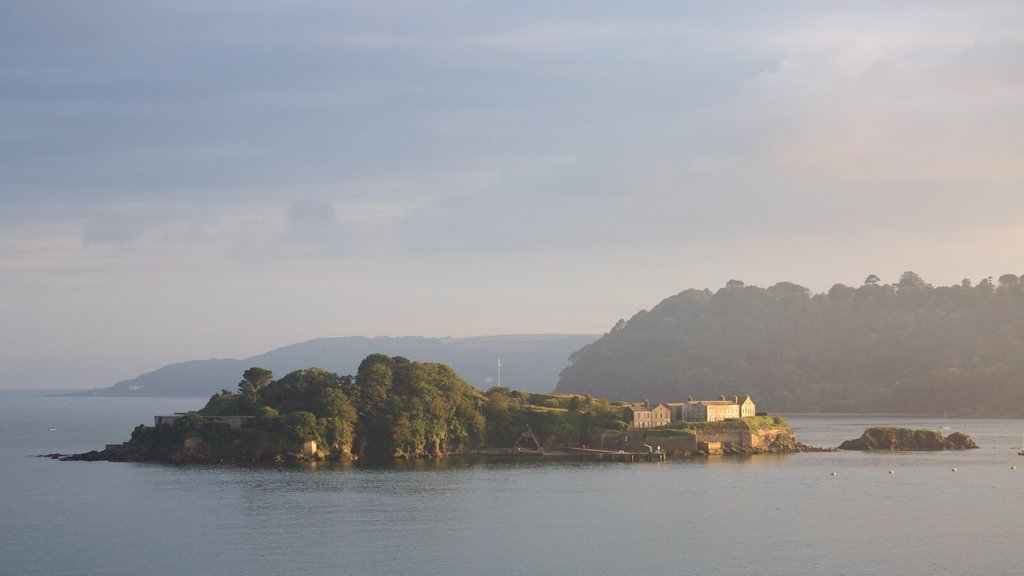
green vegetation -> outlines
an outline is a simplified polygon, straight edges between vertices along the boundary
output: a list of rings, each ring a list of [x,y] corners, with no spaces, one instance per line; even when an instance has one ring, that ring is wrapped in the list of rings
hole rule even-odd
[[[766,429],[790,429],[788,424],[782,416],[757,416],[745,418],[732,418],[718,422],[696,422],[678,421],[657,429],[659,433],[664,430],[678,430],[693,433],[724,432],[755,432]]]
[[[267,462],[299,458],[301,445],[312,433],[314,427],[306,416],[294,415],[288,419],[287,427],[277,429],[258,427],[231,429],[222,422],[205,419],[196,414],[191,414],[169,425],[156,427],[138,426],[133,432],[124,459],[135,460],[151,460],[171,462]]]
[[[874,427],[866,430],[860,438],[843,442],[838,448],[845,450],[859,450],[928,451],[979,448],[970,437],[958,432],[944,438],[937,430],[914,430],[902,428],[886,427]]]
[[[905,272],[896,283],[886,285],[872,274],[857,288],[836,284],[826,293],[813,295],[804,287],[785,281],[764,289],[733,280],[719,291],[687,290],[615,326],[609,333],[571,356],[572,364],[562,372],[556,392],[587,393],[610,399],[648,398],[654,401],[673,401],[688,396],[714,398],[723,393],[747,393],[757,399],[759,408],[774,412],[880,412],[1023,417],[1024,409],[1024,285],[1016,274],[1003,274],[995,284],[990,277],[974,285],[967,279],[955,286],[932,287],[913,272]]]
[[[355,376],[343,376],[318,368],[294,371],[275,381],[270,371],[256,367],[246,370],[236,392],[225,390],[212,396],[205,407],[166,426],[136,428],[127,447],[129,458],[174,461],[264,461],[305,458],[345,459],[352,457],[435,457],[481,446],[513,447],[529,430],[540,444],[578,443],[590,432],[627,430],[628,426],[621,418],[622,408],[587,396],[564,394],[534,394],[496,387],[484,394],[472,387],[444,364],[417,362],[376,353],[363,359]],[[214,416],[251,416],[246,427],[232,429]],[[316,455],[300,455],[304,442],[316,442]]]
[[[450,367],[441,364],[413,362],[401,357],[391,357],[381,354],[373,354],[364,359],[348,392],[356,407],[356,448],[360,454],[374,456],[436,456],[478,443],[485,433],[485,423],[478,407],[483,399],[481,394],[458,376]]]
[[[628,424],[622,420],[622,409],[605,401],[586,396],[563,394],[531,394],[499,387],[488,390],[482,410],[487,422],[487,434],[486,443],[491,446],[502,447],[514,446],[524,430],[531,430],[543,444],[574,444],[583,440],[588,432],[623,431],[628,429]]]
[[[260,368],[248,369],[237,393],[224,391],[213,396],[204,408],[197,413],[187,415],[169,426],[137,427],[128,446],[129,451],[145,459],[215,461],[266,461],[297,457],[304,442],[315,441],[321,457],[336,458],[346,457],[350,452],[354,434],[353,425],[356,420],[356,413],[344,388],[351,385],[351,377],[342,377],[318,368],[295,371],[276,381],[272,381],[272,373]],[[241,429],[230,429],[227,424],[206,416],[253,416],[250,425]]]

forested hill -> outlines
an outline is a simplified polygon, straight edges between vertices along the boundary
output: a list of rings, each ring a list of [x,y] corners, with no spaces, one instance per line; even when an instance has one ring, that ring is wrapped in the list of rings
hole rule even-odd
[[[1008,274],[973,285],[966,278],[960,285],[933,287],[912,272],[905,272],[895,284],[883,284],[872,274],[859,288],[836,284],[826,293],[813,295],[804,287],[784,281],[765,289],[731,281],[719,291],[688,290],[666,299],[649,311],[642,311],[572,356],[570,366],[563,370],[556,391],[592,394],[602,398],[665,401],[694,398],[716,398],[721,394],[751,394],[760,410],[775,412],[889,412],[960,416],[1024,416],[1024,286],[1019,276]]]

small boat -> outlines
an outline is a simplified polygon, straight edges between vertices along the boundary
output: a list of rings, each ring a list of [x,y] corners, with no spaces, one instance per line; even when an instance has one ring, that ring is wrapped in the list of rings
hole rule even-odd
[[[1024,456],[1024,435],[1022,435],[1021,449],[1018,451],[1018,455]]]
[[[50,431],[56,431],[57,429],[56,427],[52,427],[52,426],[47,429]]]
[[[940,429],[941,430],[946,430],[950,429],[950,425],[949,427],[948,422],[947,414],[948,413],[944,412],[944,422]],[[1024,451],[1024,446],[1022,446],[1022,451]]]

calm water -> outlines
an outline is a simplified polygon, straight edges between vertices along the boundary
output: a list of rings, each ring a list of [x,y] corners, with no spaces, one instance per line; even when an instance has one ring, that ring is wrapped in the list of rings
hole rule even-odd
[[[403,465],[272,468],[61,462],[29,456],[49,452],[80,452],[127,439],[134,425],[151,422],[153,414],[199,408],[206,399],[70,398],[6,393],[0,394],[0,574],[22,575],[307,574],[457,575],[656,574],[1019,574],[1024,567],[1024,458],[1017,456],[1024,422],[1011,420],[949,420],[951,426],[972,436],[983,448],[968,452],[896,454],[826,453],[673,461],[662,464],[594,464],[563,462],[447,462]],[[789,420],[804,443],[827,447],[857,436],[870,424],[936,428],[942,419],[793,417]]]

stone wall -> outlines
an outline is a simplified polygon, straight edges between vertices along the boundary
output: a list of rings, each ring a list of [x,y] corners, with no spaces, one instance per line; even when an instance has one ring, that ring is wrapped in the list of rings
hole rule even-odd
[[[215,420],[223,422],[233,429],[241,428],[249,425],[254,417],[248,416],[230,415],[230,416],[219,415],[213,416],[201,416],[205,419],[210,420]],[[154,417],[155,426],[170,425],[190,413],[177,413],[172,415],[158,415]]]
[[[732,430],[727,432],[709,433],[699,433],[697,436],[699,442],[715,442],[739,444],[743,446],[756,446],[752,437],[753,435],[749,433],[739,433]]]
[[[590,442],[587,447],[596,449],[609,450],[623,450],[629,452],[647,452],[646,444],[655,449],[660,449],[667,452],[678,451],[682,452],[691,451],[696,451],[697,445],[695,437],[691,435],[658,435],[657,431],[645,430],[633,430],[626,433],[613,433],[591,434],[589,438]]]
[[[623,450],[629,452],[646,452],[645,443],[655,449],[659,447],[666,452],[679,451],[698,451],[700,443],[736,444],[749,448],[758,448],[765,444],[769,444],[779,435],[790,434],[787,429],[764,429],[756,432],[742,431],[726,431],[715,433],[699,433],[695,435],[685,435],[671,434],[659,435],[657,430],[634,430],[624,433],[612,433],[590,434],[588,448],[608,450]]]

